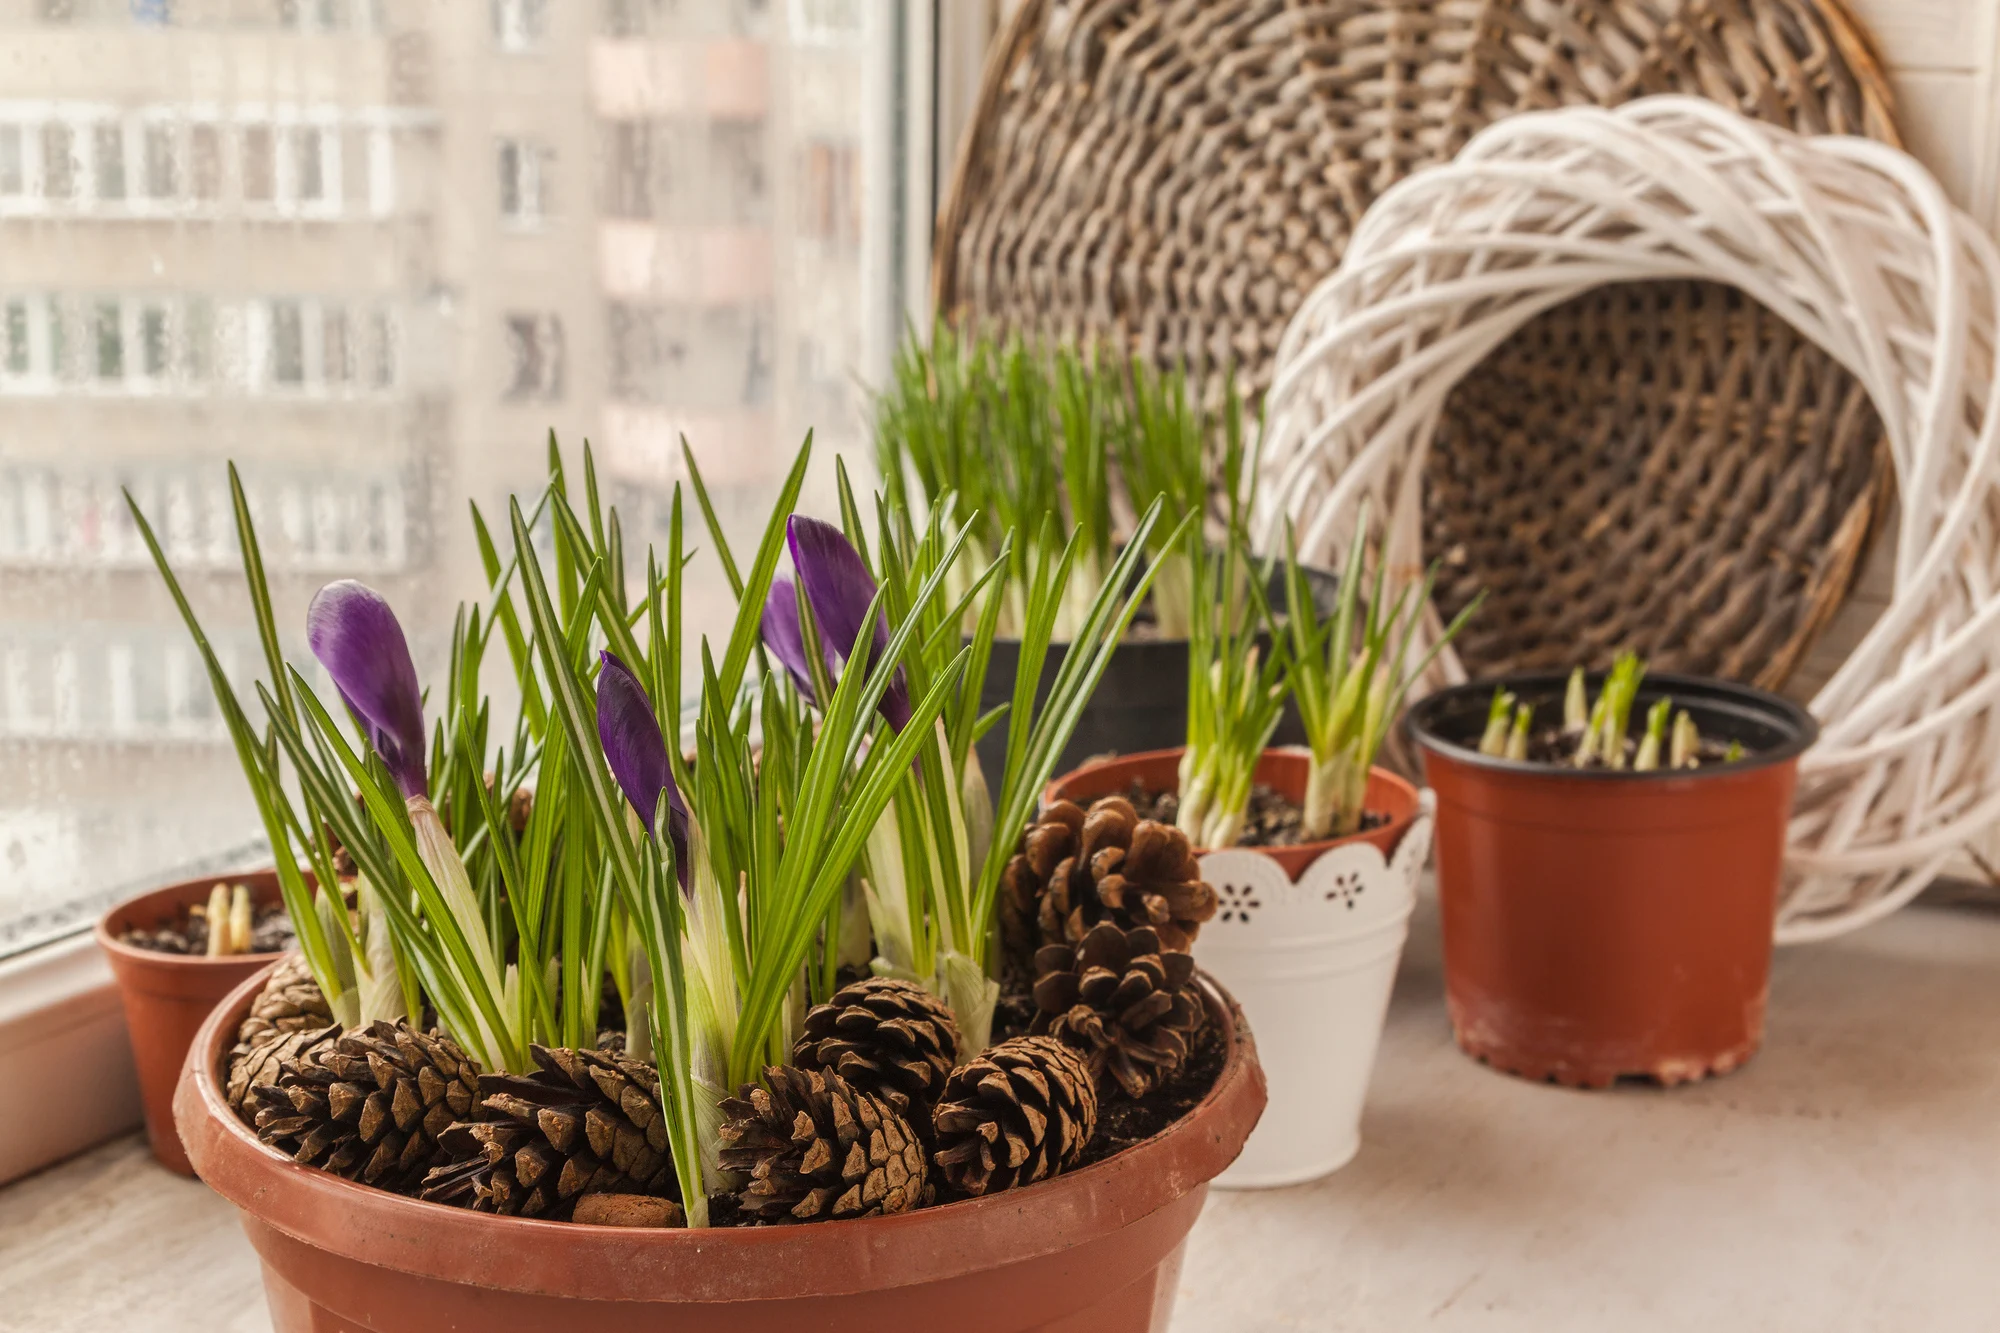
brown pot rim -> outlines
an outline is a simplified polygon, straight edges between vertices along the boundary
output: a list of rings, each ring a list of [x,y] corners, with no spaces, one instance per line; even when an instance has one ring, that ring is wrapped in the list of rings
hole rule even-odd
[[[1422,749],[1494,774],[1561,781],[1663,785],[1723,779],[1794,761],[1819,739],[1819,723],[1810,711],[1794,701],[1747,684],[1691,674],[1649,671],[1644,677],[1634,707],[1635,711],[1665,695],[1711,710],[1755,718],[1785,734],[1783,741],[1730,763],[1693,769],[1638,771],[1600,768],[1584,769],[1481,754],[1476,747],[1448,738],[1440,729],[1441,716],[1473,701],[1489,702],[1495,689],[1560,697],[1570,673],[1541,671],[1515,673],[1472,681],[1436,691],[1411,706],[1403,724]],[[1586,672],[1588,682],[1600,687],[1606,672]]]
[[[1408,798],[1410,808],[1382,825],[1338,837],[1277,847],[1261,846],[1238,846],[1226,848],[1194,848],[1197,857],[1224,851],[1255,852],[1276,860],[1286,859],[1281,854],[1312,860],[1337,847],[1366,840],[1394,847],[1422,813],[1419,789],[1397,773],[1379,766],[1370,766],[1370,777],[1401,790]],[[1058,789],[1078,778],[1109,769],[1145,764],[1170,759],[1177,761],[1185,751],[1184,745],[1094,759],[1051,779],[1043,791],[1043,805],[1063,797]],[[1310,756],[1303,747],[1281,746],[1268,748],[1259,755],[1259,768],[1270,756]]]
[[[217,883],[250,883],[253,888],[253,901],[258,897],[256,881],[266,877],[275,878],[275,871],[268,867],[250,871],[230,872],[188,879],[133,895],[108,908],[94,923],[93,932],[97,943],[109,953],[127,961],[164,968],[193,970],[206,967],[239,966],[250,961],[273,962],[282,957],[285,951],[269,951],[220,956],[177,954],[130,945],[118,938],[113,928],[114,921],[155,899],[173,900],[196,890],[210,890]]]
[[[1212,1018],[1228,1026],[1231,1050],[1213,1086],[1192,1111],[1150,1138],[1091,1166],[1035,1185],[895,1216],[796,1226],[651,1230],[499,1217],[382,1191],[299,1163],[263,1143],[227,1108],[215,1070],[268,970],[246,980],[208,1016],[190,1051],[175,1093],[175,1119],[193,1165],[204,1181],[264,1226],[342,1258],[437,1280],[525,1295],[694,1304],[839,1296],[940,1281],[1049,1255],[1130,1225],[1209,1182],[1235,1159],[1265,1105],[1265,1080],[1241,1008],[1210,976],[1198,974]],[[1031,1211],[1045,1222],[1025,1229],[1028,1242],[1002,1252],[992,1244],[995,1219]],[[811,1271],[841,1276],[805,1287],[787,1257],[803,1245],[815,1250]],[[575,1289],[579,1247],[588,1247],[589,1291]]]

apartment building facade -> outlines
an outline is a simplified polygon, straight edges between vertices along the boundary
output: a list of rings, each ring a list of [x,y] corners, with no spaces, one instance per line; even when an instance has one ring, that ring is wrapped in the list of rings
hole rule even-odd
[[[329,577],[362,576],[399,606],[421,658],[439,652],[455,603],[481,591],[464,498],[503,513],[506,493],[539,484],[551,428],[574,450],[589,437],[607,486],[631,515],[635,550],[663,523],[685,433],[732,524],[750,524],[808,426],[833,449],[860,444],[870,313],[863,253],[869,15],[859,0],[478,0],[0,0],[0,953],[60,929],[134,878],[240,846],[256,829],[198,661],[123,506],[128,489],[148,514],[240,684],[261,665],[241,590],[226,470],[235,462],[260,529],[283,624],[300,625],[310,592]],[[731,609],[714,579],[693,610],[718,625]]]

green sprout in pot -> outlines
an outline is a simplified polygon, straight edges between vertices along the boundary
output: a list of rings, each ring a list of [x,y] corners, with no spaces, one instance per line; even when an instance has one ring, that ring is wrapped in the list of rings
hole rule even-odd
[[[1586,672],[1579,665],[1567,678],[1563,696],[1563,723],[1560,730],[1534,736],[1522,715],[1528,706],[1519,704],[1512,728],[1506,728],[1504,739],[1496,740],[1496,719],[1503,697],[1512,708],[1514,697],[1503,688],[1496,689],[1494,707],[1477,747],[1482,754],[1523,761],[1558,763],[1574,768],[1640,772],[1675,771],[1740,760],[1745,753],[1740,741],[1723,746],[1703,737],[1687,708],[1677,708],[1671,696],[1657,697],[1646,709],[1638,736],[1632,736],[1632,719],[1646,674],[1645,662],[1629,650],[1618,654],[1594,700],[1590,698]]]
[[[1122,540],[1141,542],[1143,557],[1159,571],[1150,593],[1154,622],[1162,638],[1186,638],[1192,621],[1193,571],[1186,553],[1166,538],[1184,521],[1199,521],[1208,504],[1208,478],[1219,464],[1221,426],[1192,401],[1186,375],[1112,358],[1100,347],[1042,343],[959,330],[940,320],[923,340],[911,329],[897,354],[890,379],[874,402],[875,457],[887,505],[919,517],[949,505],[950,519],[966,528],[965,557],[954,568],[948,590],[957,602],[1001,551],[998,635],[1018,639],[1026,630],[1036,570],[1035,534],[1052,518],[1058,550],[1074,542],[1073,577],[1057,610],[1054,642],[1068,643],[1088,620],[1093,600],[1117,559],[1121,536],[1115,514],[1133,523],[1157,504],[1162,517],[1145,535],[1128,528]],[[977,617],[969,603],[965,633],[974,633]]]
[[[1266,593],[1275,562],[1259,565],[1250,554],[1245,518],[1251,499],[1239,401],[1231,391],[1223,424],[1223,475],[1227,498],[1226,528],[1219,549],[1208,549],[1201,529],[1189,523],[1176,548],[1165,555],[1190,572],[1193,614],[1189,627],[1188,713],[1186,743],[1180,764],[1176,824],[1199,847],[1221,848],[1235,845],[1246,821],[1257,764],[1283,712],[1287,641],[1270,634],[1274,619]]]
[[[1417,587],[1405,586],[1391,601],[1386,594],[1387,566],[1379,562],[1372,581],[1366,577],[1366,514],[1358,525],[1340,578],[1334,615],[1323,619],[1315,604],[1287,526],[1286,619],[1292,649],[1290,687],[1300,712],[1312,758],[1303,811],[1303,836],[1309,839],[1350,836],[1362,829],[1369,772],[1410,688],[1478,610],[1483,593],[1461,611],[1414,664],[1409,660],[1438,571],[1435,562]],[[1496,691],[1480,749],[1495,754],[1525,747],[1530,712],[1509,694]]]
[[[909,512],[912,482],[927,513],[948,505],[965,530],[965,558],[954,566],[949,590],[955,602],[1005,549],[997,580],[1001,607],[997,633],[1017,638],[1026,626],[1034,573],[1032,543],[1008,535],[1034,533],[1052,517],[1063,535],[1078,537],[1072,561],[1078,574],[1057,614],[1057,639],[1067,642],[1088,614],[1091,595],[1115,559],[1109,461],[1119,383],[1100,357],[1065,344],[1049,348],[1016,337],[1001,343],[985,333],[962,334],[941,320],[933,326],[927,347],[911,331],[897,355],[889,385],[875,400],[876,459],[889,507]]]

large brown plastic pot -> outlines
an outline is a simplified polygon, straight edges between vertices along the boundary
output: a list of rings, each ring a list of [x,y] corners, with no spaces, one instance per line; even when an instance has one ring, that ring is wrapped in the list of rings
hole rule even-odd
[[[96,937],[107,956],[120,992],[140,1085],[149,1143],[157,1161],[184,1176],[195,1174],[174,1128],[173,1103],[175,1084],[195,1035],[216,1005],[247,978],[269,966],[278,955],[267,953],[214,958],[170,954],[127,945],[118,938],[132,928],[152,930],[179,923],[189,906],[206,903],[215,883],[246,884],[257,906],[279,901],[280,891],[274,871],[263,871],[186,881],[133,898],[109,910],[96,925]]]
[[[950,1329],[958,1333],[1140,1333],[1167,1328],[1185,1241],[1213,1178],[1236,1156],[1265,1104],[1264,1081],[1247,1027],[1227,994],[1203,979],[1210,1014],[1229,1043],[1229,1055],[1211,1091],[1190,1114],[1155,1136],[1100,1163],[1034,1186],[894,1217],[759,1229],[635,1230],[497,1217],[396,1196],[300,1165],[261,1143],[225,1106],[220,1065],[259,982],[253,978],[214,1011],[196,1040],[175,1097],[178,1126],[201,1178],[236,1205],[261,1262],[276,1333],[426,1333],[453,1328],[499,1333],[576,1329],[599,1333],[656,1333],[663,1329],[727,1328],[734,1333],[876,1333],[900,1329]]]
[[[1754,1053],[1762,1039],[1777,898],[1799,755],[1818,737],[1815,720],[1799,705],[1751,687],[1697,677],[1648,675],[1632,714],[1637,719],[1663,694],[1688,710],[1705,738],[1742,741],[1747,758],[1688,771],[1633,773],[1534,765],[1479,755],[1476,748],[1496,684],[1511,691],[1543,718],[1560,717],[1565,679],[1551,673],[1475,683],[1434,694],[1411,709],[1410,721],[1436,801],[1437,869],[1448,1007],[1462,1049],[1502,1071],[1567,1085],[1599,1088],[1627,1076],[1674,1084],[1734,1070]]]
[[[1348,841],[1374,844],[1388,858],[1420,812],[1417,790],[1393,772],[1372,768],[1364,797],[1365,810],[1387,816],[1384,823],[1349,836],[1286,846],[1254,848],[1278,863],[1294,881],[1325,852]],[[1086,806],[1099,796],[1128,794],[1135,781],[1150,792],[1178,791],[1182,746],[1096,760],[1054,778],[1044,791],[1045,801],[1067,799]],[[1252,779],[1277,791],[1295,803],[1302,803],[1310,772],[1310,753],[1304,749],[1272,748],[1261,754]]]

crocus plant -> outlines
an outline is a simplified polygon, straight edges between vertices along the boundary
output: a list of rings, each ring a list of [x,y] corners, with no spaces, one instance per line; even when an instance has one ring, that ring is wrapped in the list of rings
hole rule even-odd
[[[959,582],[964,591],[950,603],[923,595],[949,571],[973,524],[946,527],[950,502],[934,506],[921,533],[903,508],[878,506],[872,568],[861,514],[843,467],[839,472],[844,528],[796,514],[787,524],[798,591],[778,580],[761,616],[765,647],[785,668],[794,692],[777,713],[794,719],[824,696],[825,676],[842,657],[833,645],[847,642],[879,653],[891,620],[916,632],[880,708],[882,736],[910,737],[909,694],[926,695],[956,675],[938,715],[917,743],[917,757],[870,832],[859,882],[869,930],[829,919],[828,939],[873,937],[875,953],[864,960],[875,973],[919,982],[944,998],[953,1010],[968,1054],[986,1046],[999,987],[991,924],[1010,845],[995,845],[996,809],[972,746],[1003,714],[977,712],[993,641],[1010,589],[1002,575],[1012,565],[1014,533],[1005,537],[987,566]],[[1022,645],[1010,709],[1008,761],[998,800],[999,827],[1024,825],[1083,706],[1151,582],[1137,543],[1088,588],[1090,597],[1070,626],[1071,647],[1052,691],[1037,713],[1033,697],[1058,619],[1077,604],[1079,536],[1059,548],[1047,520],[1033,542],[1022,608]],[[1141,517],[1142,539],[1158,521],[1157,509]],[[822,957],[828,970],[840,959],[829,949]],[[814,994],[833,988],[829,970]],[[958,628],[974,626],[963,648]]]
[[[1097,567],[1081,530],[1060,541],[1052,518],[1030,534],[1003,527],[974,559],[979,514],[943,492],[920,524],[891,497],[867,524],[842,469],[840,525],[793,513],[812,454],[807,437],[750,560],[738,564],[690,455],[690,482],[738,608],[726,637],[684,653],[680,609],[687,564],[682,493],[675,488],[663,548],[645,552],[643,586],[631,587],[618,511],[603,506],[587,447],[578,496],[552,439],[549,484],[529,505],[512,499],[500,541],[476,505],[471,512],[487,592],[452,616],[447,669],[426,694],[400,620],[383,593],[348,579],[322,587],[306,612],[305,642],[324,675],[311,679],[286,659],[250,511],[231,469],[239,543],[265,661],[253,722],[136,504],[131,511],[197,646],[254,797],[304,956],[342,1026],[432,1015],[483,1071],[532,1072],[536,1047],[594,1048],[607,975],[624,1009],[626,1053],[656,1065],[665,1129],[689,1224],[706,1225],[706,1199],[729,1183],[718,1150],[723,1096],[791,1057],[805,1003],[830,994],[843,956],[931,988],[953,1007],[969,1052],[986,1045],[996,992],[995,908],[1011,844],[993,831],[1024,827],[1091,690],[1149,588],[1161,506],[1147,510],[1124,550]],[[1010,705],[982,716],[977,705],[998,624],[1012,606],[1023,642]],[[971,750],[983,730],[1007,727],[1008,762],[999,793],[988,793]],[[1035,691],[1060,620],[1071,638],[1053,689],[1039,706]],[[520,702],[510,724],[497,724],[483,680],[503,671]],[[1070,384],[1062,411],[1094,411]],[[683,691],[683,659],[699,664],[699,680]]]
[[[1367,576],[1366,513],[1364,509],[1339,580],[1332,617],[1322,616],[1297,558],[1294,537],[1287,527],[1286,625],[1292,648],[1290,682],[1312,757],[1303,810],[1302,834],[1309,839],[1349,836],[1361,829],[1368,775],[1411,686],[1470,619],[1483,600],[1483,592],[1458,613],[1414,664],[1409,656],[1434,586],[1437,567],[1434,563],[1418,586],[1404,586],[1391,601],[1387,595],[1387,566],[1378,562],[1372,581]],[[1501,746],[1507,743],[1508,720],[1504,712],[1498,719]]]

